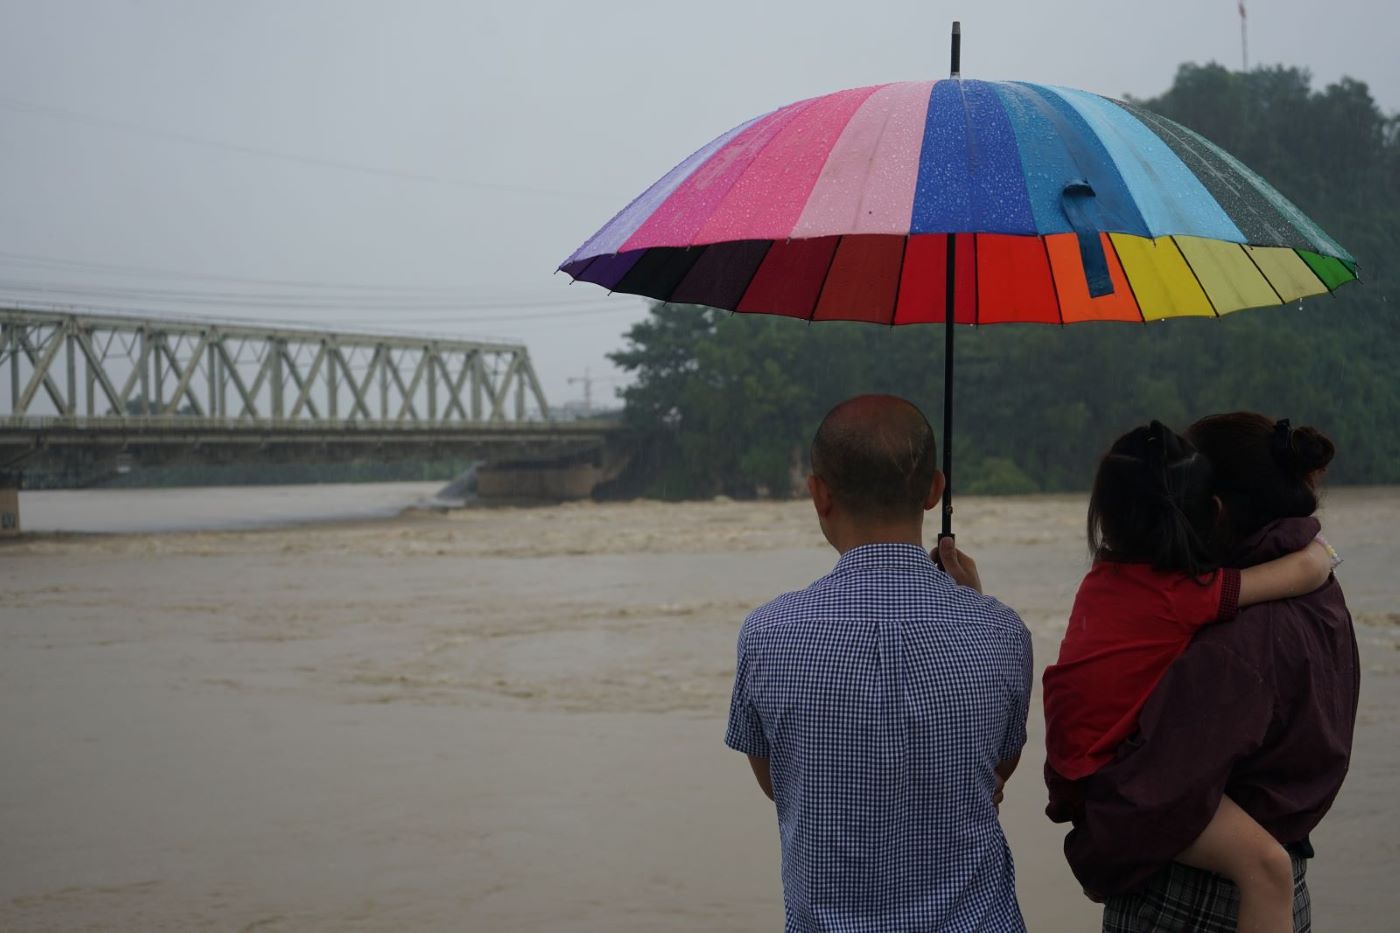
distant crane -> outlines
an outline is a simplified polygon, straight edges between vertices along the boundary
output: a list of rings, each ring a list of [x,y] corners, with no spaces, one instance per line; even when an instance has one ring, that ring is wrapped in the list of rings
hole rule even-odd
[[[1244,0],[1238,0],[1238,11],[1241,23],[1241,38],[1242,60],[1243,71],[1249,71],[1247,39],[1247,17],[1246,8]]]
[[[590,367],[585,367],[584,375],[580,377],[571,377],[566,380],[569,385],[582,384],[584,388],[584,417],[591,416],[593,410],[592,399],[592,390],[595,382],[604,381],[591,376],[591,371]]]
[[[569,384],[582,384],[584,388],[584,406],[583,417],[589,417],[594,413],[593,400],[593,388],[596,383],[604,385],[622,383],[628,381],[623,377],[618,376],[604,377],[596,377],[591,375],[591,368],[585,367],[584,375],[577,377],[572,377],[565,380]]]

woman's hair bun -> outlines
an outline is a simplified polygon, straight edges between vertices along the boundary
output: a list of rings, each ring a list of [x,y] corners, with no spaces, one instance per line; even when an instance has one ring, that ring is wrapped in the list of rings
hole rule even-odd
[[[1335,446],[1329,438],[1313,427],[1304,426],[1292,430],[1289,446],[1291,465],[1300,472],[1307,474],[1325,468],[1332,460],[1335,454]]]

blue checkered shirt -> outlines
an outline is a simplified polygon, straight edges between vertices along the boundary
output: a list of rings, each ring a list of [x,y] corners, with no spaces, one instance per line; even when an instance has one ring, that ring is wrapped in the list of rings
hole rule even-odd
[[[993,801],[996,764],[1019,754],[1025,742],[1032,662],[1029,632],[1016,613],[995,600],[954,584],[916,545],[882,544],[854,548],[841,557],[832,572],[803,590],[786,594],[751,613],[742,626],[726,744],[742,753],[769,759],[778,816],[787,931],[1019,931],[1025,929],[1015,896],[1013,862]]]

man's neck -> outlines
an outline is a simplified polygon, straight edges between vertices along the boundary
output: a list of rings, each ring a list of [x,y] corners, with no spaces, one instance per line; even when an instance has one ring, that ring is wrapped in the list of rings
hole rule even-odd
[[[859,546],[879,544],[906,544],[924,549],[922,525],[917,526],[901,525],[856,527],[841,530],[838,534],[833,535],[832,544],[841,556]]]

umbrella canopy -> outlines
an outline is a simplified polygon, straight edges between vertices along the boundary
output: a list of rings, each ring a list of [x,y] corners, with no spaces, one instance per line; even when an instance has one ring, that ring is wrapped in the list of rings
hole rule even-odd
[[[578,249],[560,268],[575,279],[659,300],[802,318],[898,324],[945,322],[947,235],[956,234],[954,321],[958,323],[1129,321],[1220,315],[1248,307],[1277,305],[1330,290],[1356,277],[1356,260],[1282,195],[1219,147],[1179,124],[1124,102],[1076,90],[1018,82],[954,79],[857,88],[794,103],[742,124],[703,147],[655,183]]]
[[[951,80],[874,85],[801,101],[740,125],[691,155],[625,208],[559,267],[573,278],[660,300],[816,320],[945,324],[943,536],[952,535],[953,324],[1136,321],[1218,316],[1244,308],[1277,305],[1325,292],[1356,278],[1356,260],[1289,201],[1229,154],[1191,130],[1135,106],[1082,91],[1018,82],[959,79],[960,28],[953,23]]]

